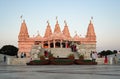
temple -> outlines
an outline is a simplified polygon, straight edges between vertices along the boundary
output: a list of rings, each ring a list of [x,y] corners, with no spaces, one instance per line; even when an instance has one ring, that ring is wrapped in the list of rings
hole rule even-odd
[[[25,20],[23,20],[22,24],[21,22],[21,26],[20,31],[18,37],[18,47],[19,49],[18,54],[20,55],[21,53],[25,53],[27,57],[30,57],[31,56],[32,48],[33,50],[35,46],[39,46],[43,49],[50,49],[52,53],[53,48],[54,49],[56,49],[60,48],[60,50],[70,49],[71,45],[74,44],[78,47],[75,48],[77,48],[77,52],[82,53],[88,57],[89,57],[90,52],[92,51],[96,51],[96,35],[95,33],[93,24],[91,20],[90,21],[89,25],[88,26],[87,32],[85,37],[80,37],[76,32],[75,36],[72,37],[70,34],[67,22],[65,20],[64,22],[65,26],[64,24],[64,29],[61,31],[59,23],[57,19],[56,18],[56,22],[55,26],[54,31],[52,31],[49,21],[47,21],[47,24],[45,32],[43,38],[38,32],[38,35],[33,37],[30,37],[28,31],[27,26]],[[61,53],[61,54],[65,53],[61,51]],[[58,54],[59,56],[60,54],[60,53]]]

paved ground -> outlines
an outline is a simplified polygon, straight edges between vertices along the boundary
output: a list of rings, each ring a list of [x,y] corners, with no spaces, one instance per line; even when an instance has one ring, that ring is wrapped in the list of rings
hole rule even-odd
[[[120,65],[78,65],[62,66],[51,65],[47,66],[11,66],[1,65],[0,68],[0,79],[120,79]]]

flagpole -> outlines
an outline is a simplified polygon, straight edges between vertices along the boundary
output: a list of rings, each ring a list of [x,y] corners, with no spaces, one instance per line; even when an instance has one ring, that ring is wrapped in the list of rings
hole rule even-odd
[[[23,19],[23,15],[20,16],[21,22],[22,24]]]

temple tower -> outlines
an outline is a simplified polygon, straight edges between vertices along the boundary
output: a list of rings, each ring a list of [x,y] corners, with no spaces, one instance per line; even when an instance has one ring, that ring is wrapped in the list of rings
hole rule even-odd
[[[46,37],[44,38],[48,37],[52,35],[52,32],[49,22],[47,21],[48,24],[46,29],[44,37]]]
[[[56,19],[56,23],[54,31],[54,33],[60,33],[61,31],[60,27],[58,23],[57,16]]]
[[[24,19],[23,22],[22,22],[20,30],[19,35],[18,37],[19,41],[24,40],[28,38],[29,38],[28,30]]]
[[[20,57],[22,53],[26,54],[27,57],[31,56],[30,55],[30,53],[29,53],[31,49],[31,48],[34,43],[32,39],[32,38],[29,37],[27,26],[25,22],[25,21],[24,19],[21,25],[20,31],[18,37],[18,49],[19,47],[18,54],[19,58]]]
[[[88,41],[96,41],[96,35],[94,29],[94,27],[91,20],[90,21],[90,22],[88,26],[86,37],[88,39],[90,40]]]
[[[63,30],[63,34],[68,38],[71,38],[70,34],[66,21],[64,21],[65,25]]]

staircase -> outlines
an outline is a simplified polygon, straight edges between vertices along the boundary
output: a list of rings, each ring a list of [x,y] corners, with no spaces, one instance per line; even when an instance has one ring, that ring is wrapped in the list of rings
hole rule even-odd
[[[41,46],[39,45],[33,45],[31,51],[31,53],[38,51],[36,50],[41,50]]]
[[[40,51],[44,54],[45,49],[46,50],[51,51],[51,55],[52,53],[54,57],[66,58],[67,57],[71,54],[74,54],[75,58],[76,59],[80,58],[78,57],[78,53],[77,52],[73,52],[72,53],[71,48],[44,48]]]
[[[74,54],[75,58],[76,59],[80,58],[78,57],[78,53],[77,52],[73,52],[72,53],[71,48],[40,48],[40,46],[39,45],[35,45],[32,47],[31,54],[31,55],[35,53],[37,53],[38,50],[40,50],[41,55],[44,55],[44,51],[48,51],[49,52],[50,51],[52,55],[53,53],[53,56],[57,58],[57,57],[64,58],[68,57],[70,54]]]
[[[51,53],[51,55],[52,53],[54,57],[56,57],[64,58],[68,57],[69,54],[73,54],[72,53],[70,48],[42,48],[41,51],[42,54],[44,54],[44,51],[50,51]]]
[[[73,52],[73,53],[75,57],[75,59],[79,59],[79,55],[78,52]]]

